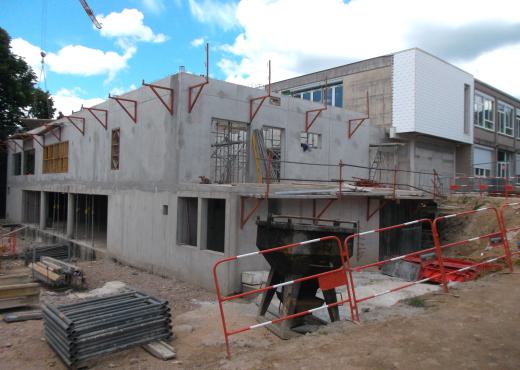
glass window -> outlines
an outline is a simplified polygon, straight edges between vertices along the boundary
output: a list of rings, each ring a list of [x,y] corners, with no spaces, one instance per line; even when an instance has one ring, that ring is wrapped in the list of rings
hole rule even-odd
[[[502,103],[497,103],[498,117],[498,132],[509,136],[513,136],[513,109],[510,107]]]
[[[474,109],[474,124],[479,127],[485,128],[491,130],[495,130],[494,123],[494,100],[490,98],[481,95],[475,94]]]
[[[299,94],[294,94],[293,97],[297,98],[301,98],[301,94],[297,93]]]
[[[22,159],[22,153],[20,152],[16,153],[14,153],[12,157],[13,159],[13,175],[16,176],[21,175]]]
[[[327,88],[327,94],[326,99],[327,105],[332,105],[333,103],[333,88]]]
[[[519,140],[520,138],[520,110],[517,109],[516,112],[516,124],[515,128],[516,132],[516,136]]]
[[[339,85],[335,87],[334,96],[334,105],[337,107],[342,107],[343,105],[343,86],[341,85]]]
[[[311,149],[319,149],[321,146],[321,135],[316,133],[301,132],[300,140],[303,151],[307,151]]]
[[[322,91],[320,90],[316,90],[314,91],[313,92],[313,99],[311,99],[315,102],[321,102],[322,96]]]
[[[311,100],[311,93],[309,92],[305,92],[303,93],[302,94],[302,98],[305,100]]]

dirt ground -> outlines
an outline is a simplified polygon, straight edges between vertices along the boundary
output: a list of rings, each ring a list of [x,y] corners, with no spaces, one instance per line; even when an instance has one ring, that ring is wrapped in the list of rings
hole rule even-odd
[[[178,281],[163,278],[109,261],[84,262],[89,266],[89,288],[101,287],[105,281],[118,280],[170,301],[173,313],[173,322],[176,338],[171,343],[177,351],[177,359],[169,362],[158,360],[139,348],[104,357],[91,365],[93,369],[119,368],[124,369],[302,369],[327,368],[364,369],[431,369],[448,368],[471,369],[517,369],[520,362],[520,274],[496,273],[452,289],[450,295],[432,294],[425,296],[426,307],[402,309],[397,306],[392,308],[384,321],[366,321],[360,326],[343,321],[323,328],[317,332],[287,341],[280,340],[263,327],[231,337],[232,360],[226,359],[218,308],[211,294]],[[7,324],[2,321],[0,327],[0,369],[64,369],[63,365],[46,343],[42,334],[43,321],[35,321]],[[226,310],[230,328],[255,324],[256,306],[251,303],[227,303]],[[360,313],[362,321],[365,313]]]

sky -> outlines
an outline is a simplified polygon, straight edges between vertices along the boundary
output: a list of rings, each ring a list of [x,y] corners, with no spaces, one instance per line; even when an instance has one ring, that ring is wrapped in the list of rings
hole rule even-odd
[[[34,69],[41,87],[51,92],[58,110],[67,115],[81,107],[94,105],[106,99],[109,93],[117,95],[138,87],[143,79],[150,82],[177,72],[182,65],[188,73],[203,74],[205,70],[205,43],[210,45],[210,77],[251,86],[267,84],[268,60],[272,60],[272,80],[276,81],[319,70],[391,53],[413,47],[419,47],[471,73],[477,78],[514,96],[520,97],[520,0],[247,0],[233,1],[211,0],[87,0],[102,27],[99,31],[91,22],[78,0],[0,0],[0,26],[10,34],[12,52],[24,58]],[[45,74],[41,72],[41,50],[45,51]]]

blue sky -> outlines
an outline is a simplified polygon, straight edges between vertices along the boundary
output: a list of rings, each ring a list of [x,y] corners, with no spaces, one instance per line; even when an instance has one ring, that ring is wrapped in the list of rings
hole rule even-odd
[[[41,47],[46,51],[47,86],[53,95],[58,108],[67,114],[83,105],[92,105],[107,97],[108,93],[119,94],[140,85],[142,79],[152,81],[178,71],[180,65],[185,65],[187,72],[204,73],[204,42],[210,42],[210,73],[212,77],[248,85],[267,83],[267,61],[272,60],[274,81],[313,71],[394,52],[412,47],[419,47],[452,63],[471,73],[476,77],[520,98],[520,18],[520,1],[512,0],[404,0],[232,0],[87,0],[103,26],[102,30],[95,29],[77,0],[0,0],[0,26],[6,29],[12,37],[12,50],[27,60],[39,75]]]

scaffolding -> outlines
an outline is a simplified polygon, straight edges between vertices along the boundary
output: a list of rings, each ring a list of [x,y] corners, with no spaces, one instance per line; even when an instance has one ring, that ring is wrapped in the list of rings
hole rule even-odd
[[[248,158],[248,129],[247,124],[239,122],[233,121],[215,119],[212,123],[213,133],[212,131],[213,139],[211,159],[211,172],[213,175],[212,181],[219,184],[240,183],[246,181]]]

